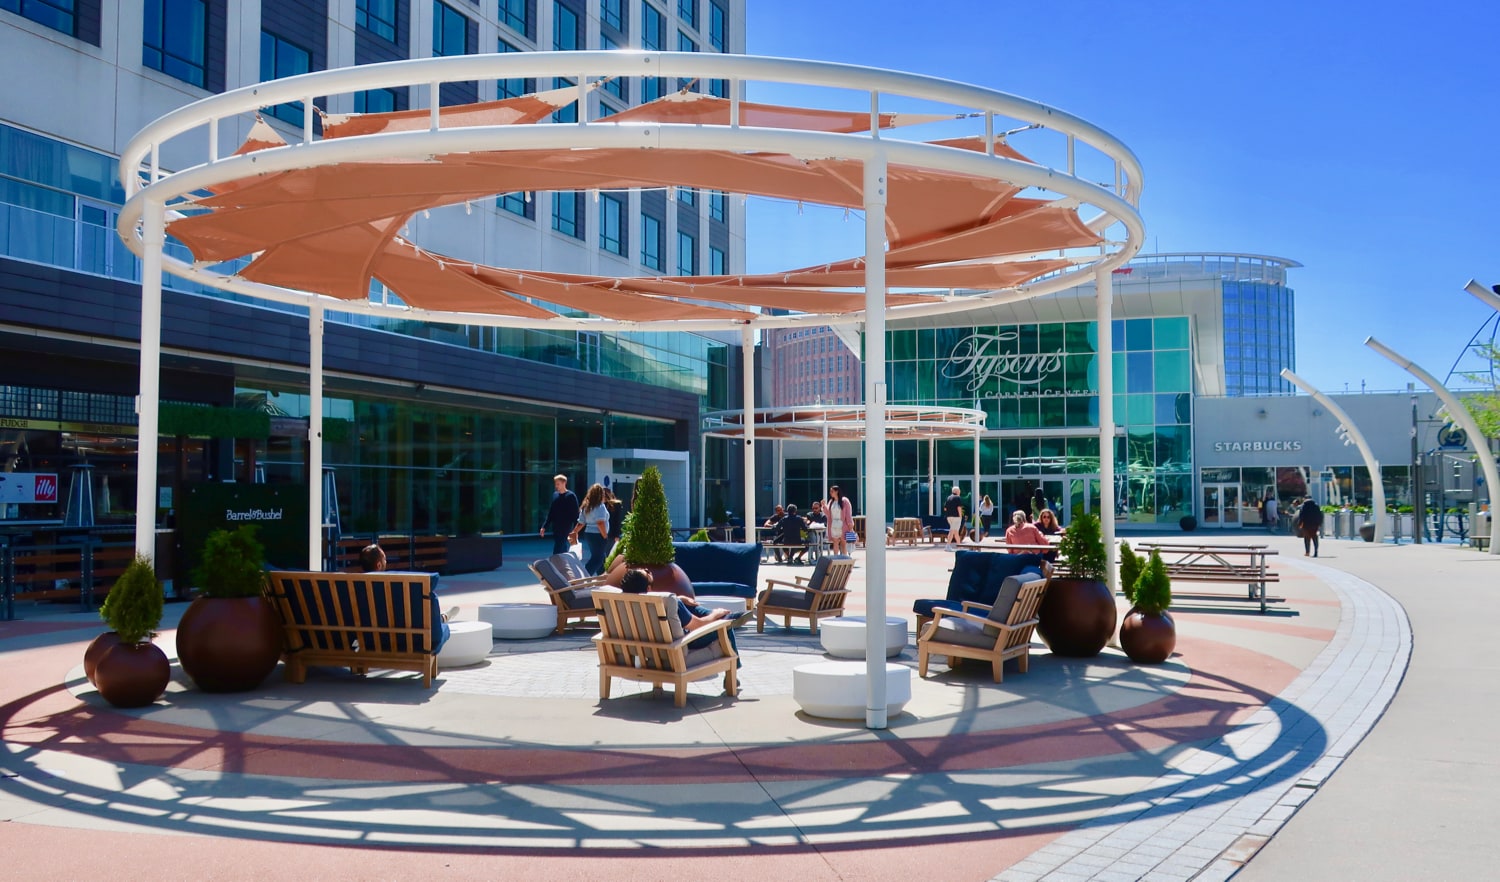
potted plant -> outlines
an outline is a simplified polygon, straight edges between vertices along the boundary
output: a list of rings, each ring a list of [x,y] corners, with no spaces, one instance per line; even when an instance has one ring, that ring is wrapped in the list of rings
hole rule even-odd
[[[1145,566],[1145,561],[1140,556],[1135,554],[1128,542],[1121,542],[1119,552],[1120,587],[1127,601],[1134,604],[1135,585]]]
[[[621,567],[626,559],[629,538],[634,522],[634,512],[625,514],[622,522],[621,537],[615,544],[606,557],[604,568],[607,573],[612,572],[615,568],[618,561]]]
[[[1098,654],[1114,634],[1117,618],[1114,597],[1107,583],[1108,556],[1102,539],[1100,521],[1095,514],[1080,514],[1073,520],[1059,544],[1059,551],[1067,565],[1067,575],[1050,579],[1040,608],[1037,632],[1056,656],[1091,657]]]
[[[1133,661],[1143,664],[1159,664],[1171,656],[1176,640],[1175,623],[1167,611],[1171,602],[1170,578],[1158,552],[1153,550],[1135,585],[1132,609],[1127,613],[1121,625],[1119,635],[1121,647]]]
[[[684,571],[673,563],[675,556],[667,500],[659,470],[652,465],[644,471],[635,488],[633,509],[628,519],[630,525],[623,531],[625,550],[619,554],[631,568],[645,568],[652,572],[652,591],[671,591],[691,599],[694,595],[692,584]],[[624,573],[624,568],[618,567],[610,572],[608,583],[617,586]]]
[[[112,587],[100,610],[100,616],[108,624],[116,638],[105,644],[94,660],[91,679],[101,696],[112,705],[119,707],[141,707],[152,703],[163,694],[170,679],[170,664],[164,652],[151,641],[163,612],[163,591],[150,560],[138,553]],[[100,641],[96,640],[88,650],[93,653]],[[89,667],[86,654],[86,672]]]
[[[245,525],[234,530],[216,529],[206,539],[198,566],[193,570],[193,580],[200,593],[181,618],[177,634],[178,657],[183,669],[200,689],[210,692],[238,692],[256,688],[275,667],[283,649],[281,623],[265,593],[264,549],[255,536],[255,526]]]

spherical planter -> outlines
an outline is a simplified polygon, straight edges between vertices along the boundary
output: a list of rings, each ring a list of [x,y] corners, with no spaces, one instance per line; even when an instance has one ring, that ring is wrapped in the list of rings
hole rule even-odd
[[[270,603],[261,597],[227,598],[198,597],[182,616],[176,635],[178,655],[182,668],[200,689],[207,692],[241,692],[256,688],[276,666],[282,651],[282,631],[280,622]]]
[[[1198,524],[1196,517],[1190,515],[1186,515],[1179,519],[1179,527],[1185,532],[1192,532],[1197,528]]]
[[[652,574],[652,581],[649,590],[653,592],[671,592],[690,600],[696,597],[691,581],[683,570],[673,562],[661,567],[644,567]],[[606,584],[612,587],[619,587],[628,566],[617,561],[606,577]],[[629,567],[641,568],[633,564]]]
[[[1119,636],[1121,647],[1130,659],[1140,664],[1158,664],[1167,660],[1174,650],[1176,639],[1175,623],[1167,612],[1147,613],[1132,608],[1121,623]]]
[[[127,644],[117,642],[97,658],[94,679],[99,694],[113,706],[125,708],[142,707],[153,703],[163,694],[170,679],[170,664],[164,652],[153,643]]]
[[[1106,584],[1098,581],[1055,577],[1049,583],[1039,611],[1037,631],[1054,655],[1074,657],[1092,657],[1100,652],[1114,633],[1117,617],[1114,597]]]
[[[99,659],[114,646],[121,645],[117,632],[112,630],[101,633],[90,643],[85,652],[83,660],[83,668],[86,677],[91,684],[95,683],[95,675]]]

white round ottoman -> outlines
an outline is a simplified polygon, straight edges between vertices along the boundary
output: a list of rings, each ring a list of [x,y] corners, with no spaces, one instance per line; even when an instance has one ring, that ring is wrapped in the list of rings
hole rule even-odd
[[[552,634],[557,629],[557,608],[551,604],[521,603],[489,603],[478,606],[478,615],[480,620],[492,626],[493,639],[502,640],[535,639]]]
[[[839,658],[853,658],[862,659],[866,657],[866,618],[862,616],[844,616],[825,620],[819,623],[819,633],[822,646],[827,653]],[[900,654],[907,647],[908,636],[906,619],[898,617],[885,617],[885,655],[889,658]]]
[[[490,623],[482,621],[459,621],[449,623],[450,636],[438,653],[438,668],[453,668],[476,664],[484,660],[490,653],[493,643]]]
[[[866,715],[867,691],[867,671],[865,662],[840,661],[815,663],[796,667],[793,671],[793,697],[803,711],[810,716],[837,719],[864,719]],[[911,670],[903,665],[885,663],[887,716],[899,714],[911,697]]]
[[[741,597],[727,596],[698,596],[696,600],[698,605],[710,609],[724,609],[731,613],[745,611],[747,607],[747,600]]]

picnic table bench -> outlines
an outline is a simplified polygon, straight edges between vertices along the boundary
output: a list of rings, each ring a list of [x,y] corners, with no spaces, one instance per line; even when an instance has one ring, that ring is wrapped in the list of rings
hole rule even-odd
[[[1285,602],[1285,598],[1268,598],[1266,585],[1279,581],[1279,573],[1268,569],[1268,557],[1279,553],[1263,545],[1170,544],[1144,542],[1136,549],[1148,555],[1153,549],[1159,553],[1172,581],[1207,583],[1242,584],[1246,586],[1248,600],[1259,602],[1260,612],[1265,613],[1270,602]],[[1207,597],[1230,597],[1226,595],[1212,594]]]

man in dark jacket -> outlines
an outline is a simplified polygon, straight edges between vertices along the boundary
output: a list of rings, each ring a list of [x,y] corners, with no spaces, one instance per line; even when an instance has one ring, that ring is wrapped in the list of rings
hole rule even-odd
[[[567,553],[569,549],[569,537],[578,521],[580,510],[578,499],[574,493],[568,489],[568,478],[560,474],[554,477],[555,490],[544,525],[539,531],[539,536],[545,536],[550,530],[553,538],[553,554]]]
[[[806,540],[804,536],[807,530],[807,522],[798,514],[798,510],[794,503],[786,506],[785,513],[776,525],[776,546],[787,546],[776,550],[779,563],[784,553],[788,563],[802,563],[806,553]],[[798,547],[801,551],[793,551]]]

